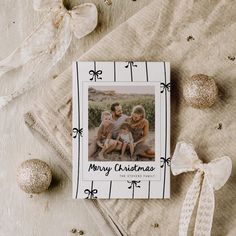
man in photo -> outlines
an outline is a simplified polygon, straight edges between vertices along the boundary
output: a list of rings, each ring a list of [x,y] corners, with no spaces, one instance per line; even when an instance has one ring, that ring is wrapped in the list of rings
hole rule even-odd
[[[117,102],[115,104],[114,102],[111,106],[112,119],[113,123],[112,138],[115,139],[117,138],[121,124],[125,122],[125,121],[128,117],[127,115],[123,114],[122,106]]]

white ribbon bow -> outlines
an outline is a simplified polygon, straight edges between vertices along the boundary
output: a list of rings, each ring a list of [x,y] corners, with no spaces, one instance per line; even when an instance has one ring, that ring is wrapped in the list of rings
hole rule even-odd
[[[68,11],[63,4],[62,0],[33,0],[34,9],[38,11],[47,11],[48,13],[46,17],[28,38],[26,38],[22,45],[6,58],[0,62],[0,77],[7,72],[20,67],[26,64],[33,63],[28,66],[29,70],[25,72],[26,82],[17,90],[7,96],[0,97],[0,108],[4,106],[9,102],[34,86],[36,82],[42,79],[50,70],[63,56],[69,47],[73,34],[79,39],[93,31],[97,24],[98,15],[96,5],[89,3],[82,4],[75,7]]]
[[[178,142],[176,148],[172,158],[172,162],[171,166],[172,172],[175,175],[190,171],[197,171],[192,183],[187,192],[182,208],[180,216],[179,227],[179,236],[187,236],[189,223],[190,223],[191,216],[195,206],[198,199],[199,198],[197,213],[195,224],[194,235],[199,236],[209,236],[211,232],[214,210],[215,203],[214,194],[214,190],[218,190],[225,184],[229,177],[231,173],[232,167],[232,163],[230,158],[226,156],[219,158],[214,160],[209,163],[205,164],[199,159],[192,145],[182,142]]]

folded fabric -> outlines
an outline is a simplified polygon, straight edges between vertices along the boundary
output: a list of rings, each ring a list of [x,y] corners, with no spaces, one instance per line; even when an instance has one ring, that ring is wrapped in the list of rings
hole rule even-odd
[[[236,114],[236,69],[234,57],[236,50],[235,38],[236,34],[236,4],[231,1],[190,1],[186,0],[176,1],[167,0],[163,1],[155,0],[96,44],[92,49],[82,56],[79,60],[128,60],[139,61],[143,60],[158,61],[170,61],[171,65],[172,98],[171,121],[172,152],[178,139],[193,143],[197,152],[204,162],[209,162],[213,159],[226,155],[232,158],[233,165],[232,174],[225,186],[215,194],[216,204],[213,222],[212,235],[236,235],[236,205],[235,200],[236,188],[235,162],[236,150],[234,146],[236,124],[235,120]],[[106,213],[108,219],[118,230],[120,234],[140,236],[149,235],[177,235],[180,211],[186,192],[192,181],[194,174],[187,173],[172,178],[171,189],[171,200],[97,200],[96,202]],[[47,96],[41,99],[33,110],[28,112],[25,117],[27,124],[33,129],[39,132],[55,149],[59,154],[68,174],[70,174],[71,160],[71,67],[52,82]],[[203,73],[214,76],[219,89],[219,98],[213,108],[202,110],[195,109],[186,105],[181,95],[183,85],[188,78],[195,73]],[[191,236],[193,231],[193,222],[190,221],[189,232]],[[196,216],[195,210],[192,217]]]

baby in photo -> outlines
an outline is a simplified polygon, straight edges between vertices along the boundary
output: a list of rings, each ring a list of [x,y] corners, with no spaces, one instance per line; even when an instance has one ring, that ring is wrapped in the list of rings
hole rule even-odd
[[[132,134],[130,131],[130,127],[128,123],[124,123],[120,126],[120,130],[117,137],[117,141],[121,141],[122,142],[121,155],[121,160],[122,158],[123,160],[126,149],[129,149],[130,153],[130,158],[132,159],[134,152],[134,142]]]

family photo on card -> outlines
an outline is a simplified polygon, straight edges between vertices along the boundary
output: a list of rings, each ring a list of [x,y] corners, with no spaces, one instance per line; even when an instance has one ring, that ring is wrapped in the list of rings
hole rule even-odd
[[[149,86],[144,88],[142,87],[133,86],[131,92],[129,86],[91,86],[89,89],[89,105],[88,109],[89,117],[89,152],[88,157],[90,161],[151,161],[155,160],[155,92],[154,87]]]

